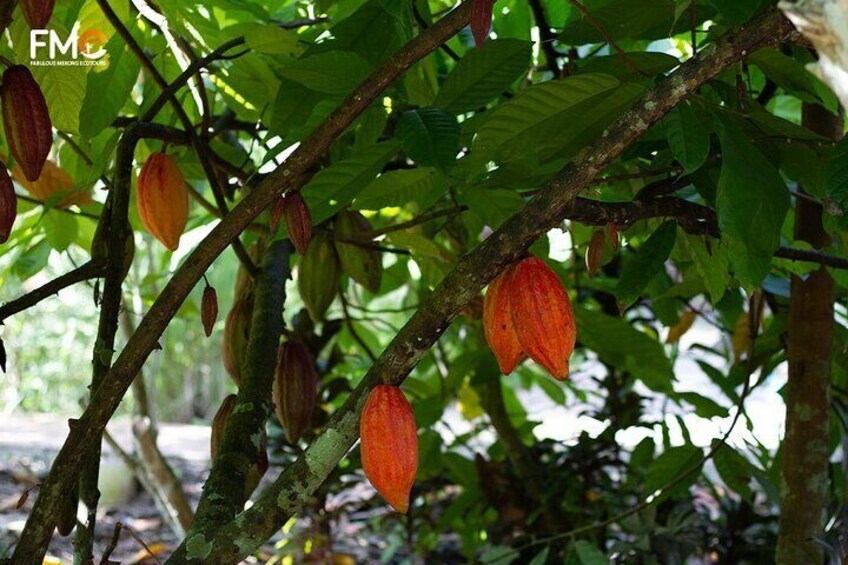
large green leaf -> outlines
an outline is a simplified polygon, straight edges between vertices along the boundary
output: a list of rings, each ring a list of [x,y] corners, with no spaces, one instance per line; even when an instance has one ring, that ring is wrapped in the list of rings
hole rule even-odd
[[[696,271],[703,282],[713,302],[718,302],[726,291],[730,277],[728,272],[729,262],[725,249],[716,243],[708,248],[705,237],[686,234],[680,238],[683,248],[692,260]]]
[[[511,100],[493,110],[480,127],[472,147],[473,158],[480,163],[491,161],[507,161],[524,157],[528,147],[537,147],[541,143],[562,136],[565,132],[572,133],[571,127],[574,120],[584,113],[575,111],[578,105],[602,93],[609,93],[621,84],[612,76],[600,74],[586,74],[546,83],[527,89]]]
[[[633,39],[656,39],[668,36],[674,23],[675,4],[673,0],[655,0],[648,2],[641,0],[597,0],[585,5],[591,16],[591,20],[578,10],[573,9],[560,35],[561,41],[567,44],[575,45],[605,41],[604,36],[598,31],[598,27],[602,28],[606,34],[614,40]]]
[[[79,133],[80,111],[86,92],[87,69],[81,67],[45,66],[32,68],[33,75],[39,84],[47,102],[53,126],[57,129],[69,133]]]
[[[626,320],[609,316],[599,312],[576,307],[575,312],[578,324],[578,338],[582,344],[597,354],[601,360],[614,366],[625,369],[633,374],[653,390],[660,392],[671,392],[672,367],[662,345],[656,340],[635,328]]]
[[[530,63],[532,43],[513,39],[488,40],[480,49],[471,50],[463,57],[446,78],[436,98],[434,104],[455,113],[461,113],[477,109],[498,96],[526,71]]]
[[[699,119],[689,102],[684,101],[664,118],[663,125],[672,153],[687,173],[691,173],[698,169],[705,161],[710,152],[710,138],[709,131]]]
[[[677,228],[676,221],[666,221],[651,235],[639,249],[636,256],[626,261],[620,278],[616,288],[616,294],[623,303],[630,304],[642,293],[652,279],[663,270],[665,262],[668,258],[675,244]]]
[[[833,112],[837,112],[838,102],[834,93],[812,74],[797,60],[786,55],[775,49],[762,49],[750,54],[749,61],[757,65],[765,74],[769,78],[782,88],[805,102],[820,103]]]
[[[301,84],[314,91],[340,97],[347,95],[355,89],[367,76],[370,70],[370,66],[368,62],[356,53],[344,51],[330,51],[297,60],[281,68],[278,73],[283,77]]]
[[[768,273],[772,256],[780,245],[780,233],[789,205],[789,196],[785,184],[777,170],[752,144],[735,124],[722,120],[718,130],[723,157],[716,202],[723,244],[728,248],[731,264],[739,280],[748,287],[758,286]]]
[[[670,448],[659,456],[648,469],[644,487],[644,493],[649,496],[666,487],[695,465],[701,461],[703,454],[701,449],[691,445]],[[699,474],[699,468],[690,472],[677,484],[668,490],[666,494],[676,493],[686,489],[695,481]]]
[[[753,465],[743,456],[732,447],[726,444],[718,448],[713,458],[714,463],[719,474],[727,486],[744,498],[750,498],[751,494],[751,489],[749,485],[754,473]]]
[[[107,45],[109,56],[109,67],[99,73],[95,68],[88,74],[86,91],[79,114],[80,120],[80,132],[84,137],[93,138],[101,132],[113,122],[128,99],[139,77],[140,63],[137,57],[125,47],[122,37],[116,35]]]
[[[435,166],[446,168],[453,164],[457,158],[460,129],[455,117],[440,108],[434,107],[405,111],[397,127],[397,135],[407,156],[422,166]]]
[[[417,203],[421,209],[426,209],[447,192],[448,185],[447,180],[439,171],[433,168],[416,168],[402,170],[390,171],[381,175],[367,186],[356,198],[354,202],[354,208],[362,210],[378,210],[383,207],[398,206],[404,206],[412,202]]]
[[[379,173],[387,161],[397,153],[398,145],[393,142],[384,142],[364,149],[343,160],[333,164],[315,175],[302,191],[309,205],[315,225],[322,222],[350,203]]]

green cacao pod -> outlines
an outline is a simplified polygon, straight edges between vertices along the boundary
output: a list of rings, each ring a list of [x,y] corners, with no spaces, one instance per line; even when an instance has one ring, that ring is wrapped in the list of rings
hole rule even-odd
[[[375,293],[379,291],[382,278],[382,257],[378,250],[351,243],[346,243],[342,240],[361,240],[367,243],[371,243],[366,238],[372,231],[371,226],[365,217],[357,211],[346,210],[339,213],[334,224],[336,238],[335,247],[344,270],[351,278],[371,292]]]
[[[225,321],[224,332],[222,343],[222,358],[226,370],[236,384],[240,386],[241,378],[241,371],[247,351],[254,299],[251,292],[241,297],[236,299]]]
[[[276,415],[290,442],[294,444],[311,425],[318,396],[318,377],[314,359],[304,344],[295,339],[279,346],[272,394]]]
[[[12,181],[5,166],[0,162],[0,244],[5,243],[8,239],[16,219],[17,211],[17,200]]]
[[[300,260],[298,279],[298,286],[301,297],[313,320],[317,322],[322,320],[328,308],[336,296],[340,288],[341,266],[334,247],[325,234],[315,233],[305,253]]]
[[[52,145],[52,124],[44,95],[28,68],[22,65],[13,65],[4,72],[0,92],[4,125],[8,144],[13,158],[23,171],[26,179],[33,182],[39,179]]]

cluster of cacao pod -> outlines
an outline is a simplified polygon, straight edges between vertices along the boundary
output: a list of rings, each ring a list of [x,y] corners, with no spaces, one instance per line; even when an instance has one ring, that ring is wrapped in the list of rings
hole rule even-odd
[[[283,197],[278,198],[272,208],[271,215],[271,233],[276,232],[281,219],[285,218],[285,223],[288,236],[296,250],[301,255],[305,254],[312,238],[313,226],[311,212],[300,191],[286,193]]]
[[[185,179],[178,165],[173,157],[163,152],[157,152],[150,155],[145,162],[139,175],[137,183],[137,209],[145,228],[169,250],[176,251],[188,219],[188,191]]]
[[[570,300],[563,284],[554,272],[541,260],[533,256],[528,256],[505,269],[502,274],[491,283],[484,300],[483,322],[486,339],[497,360],[501,371],[508,375],[528,356],[540,365],[557,380],[564,380],[569,374],[569,359],[576,344],[576,324]]]
[[[360,212],[345,209],[337,215],[334,222],[334,239],[323,233],[315,233],[300,261],[298,279],[298,287],[302,298],[313,320],[320,322],[339,291],[341,276],[344,271],[355,281],[371,292],[379,291],[382,279],[382,258],[378,249],[370,246],[370,235],[373,231],[369,222]]]
[[[272,397],[276,415],[290,443],[296,444],[305,431],[311,428],[318,399],[318,375],[314,358],[307,347],[300,340],[293,339],[279,346],[272,391]]]
[[[237,397],[234,393],[224,399],[212,422],[210,452],[213,463],[218,455],[225,429],[235,408]],[[260,436],[260,443],[256,462],[249,469],[245,484],[244,498],[249,498],[270,466],[267,451],[267,436],[263,427]]]
[[[361,454],[363,469],[369,481],[394,509],[401,513],[407,513],[410,502],[410,494],[418,469],[418,446],[417,427],[412,407],[399,387],[384,385],[377,385],[370,394],[363,409],[360,420]]]

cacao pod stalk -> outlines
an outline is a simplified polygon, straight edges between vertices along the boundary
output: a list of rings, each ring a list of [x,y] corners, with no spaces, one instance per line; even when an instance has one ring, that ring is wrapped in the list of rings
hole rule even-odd
[[[520,344],[529,357],[541,365],[557,380],[563,380],[568,376],[569,368],[568,362],[576,342],[576,325],[570,301],[563,284],[554,272],[541,259],[531,256],[517,263],[512,276],[509,293],[513,324],[516,330]]]
[[[604,242],[604,233],[600,230],[596,230],[593,234],[586,252],[585,259],[588,274],[592,277],[596,274],[602,265]]]
[[[344,271],[355,281],[374,294],[379,291],[382,279],[382,258],[379,251],[358,245],[337,240],[335,246]],[[334,224],[336,237],[340,239],[366,240],[363,238],[373,231],[371,226],[365,217],[357,211],[346,210],[339,213]]]
[[[325,234],[319,232],[314,235],[305,253],[300,259],[298,277],[298,286],[301,297],[312,319],[317,322],[321,321],[330,305],[338,293],[340,285],[341,267],[335,249]]]
[[[299,191],[295,191],[286,194],[282,201],[282,209],[286,222],[286,227],[288,234],[290,240],[299,254],[303,255],[306,251],[312,236],[313,226],[311,213],[303,197]]]
[[[150,155],[143,166],[137,182],[137,205],[139,214],[147,230],[171,251],[177,250],[181,236],[184,232],[188,217],[188,192],[185,180],[175,160],[168,154],[158,152]]]
[[[506,375],[510,374],[523,359],[525,355],[517,335],[512,319],[509,288],[514,270],[514,266],[509,266],[490,284],[484,300],[483,311],[483,324],[485,337],[497,361],[502,373]]]
[[[44,95],[28,68],[22,65],[14,65],[5,70],[0,88],[0,98],[7,140],[12,156],[22,169],[27,180],[35,181],[39,178],[52,146],[52,124]]]
[[[30,29],[45,29],[51,18],[54,8],[55,0],[19,0],[24,17]]]
[[[88,191],[84,189],[75,189],[75,184],[70,175],[53,162],[47,159],[38,179],[34,181],[29,181],[17,163],[12,168],[12,178],[37,199],[46,203],[54,196],[60,194],[65,195],[56,205],[64,209],[69,206],[89,204],[93,201]]]
[[[362,465],[366,476],[378,492],[400,513],[407,513],[411,489],[414,483],[418,467],[418,445],[417,428],[412,408],[401,390],[394,386],[378,385],[371,393],[363,409],[360,422],[361,448]]]
[[[5,243],[8,239],[11,233],[17,214],[17,199],[12,181],[5,166],[0,162],[0,244]]]
[[[201,319],[206,337],[211,336],[218,316],[218,305],[217,294],[214,288],[207,284],[202,295],[201,310]]]
[[[314,359],[305,345],[298,341],[293,340],[279,346],[277,365],[274,378],[272,394],[276,415],[290,442],[294,445],[307,429],[311,428],[313,415],[318,400],[318,378]]]

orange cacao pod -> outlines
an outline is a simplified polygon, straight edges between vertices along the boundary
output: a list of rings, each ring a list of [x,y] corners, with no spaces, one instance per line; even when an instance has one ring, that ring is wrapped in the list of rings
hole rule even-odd
[[[508,267],[490,284],[484,300],[483,311],[483,324],[485,336],[490,348],[495,356],[502,373],[509,375],[523,359],[525,355],[513,325],[509,289],[515,266],[513,265]]]
[[[378,385],[371,393],[363,409],[360,422],[361,448],[361,456],[363,468],[368,479],[379,493],[400,513],[406,513],[409,506],[410,491],[414,483],[418,467],[418,445],[417,428],[412,408],[401,390],[394,386]]]
[[[62,193],[64,197],[55,205],[62,207],[87,204],[93,201],[87,190],[75,189],[75,184],[70,175],[53,162],[49,160],[44,163],[40,176],[34,181],[29,181],[20,167],[16,162],[12,169],[12,178],[37,199],[43,202],[48,202],[51,197]]]
[[[592,277],[596,274],[602,264],[604,243],[604,233],[600,230],[596,230],[593,234],[586,252],[585,261],[588,273]]]
[[[253,308],[253,294],[247,294],[236,299],[225,321],[224,334],[222,341],[222,357],[225,368],[235,383],[239,385],[241,381],[240,373],[246,354]]]
[[[314,360],[310,352],[301,342],[294,340],[280,345],[272,392],[272,396],[277,417],[291,443],[296,443],[305,431],[310,427],[318,396],[318,377]]]
[[[299,191],[295,191],[286,194],[282,201],[282,211],[285,217],[287,231],[290,240],[299,254],[303,255],[306,251],[312,236],[313,225],[311,213],[303,197]]]
[[[20,4],[25,20],[31,29],[44,29],[51,18],[56,0],[19,0]]]
[[[204,289],[201,305],[201,319],[205,334],[208,338],[211,334],[218,316],[218,305],[217,294],[215,290],[212,286],[207,285]]]
[[[475,42],[476,47],[481,47],[487,38],[491,27],[494,0],[472,0],[471,17],[470,26]]]
[[[576,325],[570,301],[563,285],[557,276],[542,260],[532,256],[521,261],[515,266],[509,290],[509,297],[513,323],[520,343],[524,351],[535,361],[541,365],[557,380],[564,380],[569,373],[568,361],[574,349],[576,341]]]
[[[2,86],[0,92],[4,125],[8,144],[13,158],[20,166],[27,180],[34,181],[38,179],[49,154],[52,143],[52,125],[46,101],[40,88],[28,68],[22,65],[13,65],[4,72]]]
[[[0,244],[5,243],[8,239],[16,219],[17,209],[17,200],[12,181],[5,167],[0,162]]]
[[[224,430],[231,415],[235,407],[237,396],[234,394],[230,394],[223,400],[221,405],[213,418],[211,429],[211,438],[210,447],[211,461],[215,461],[219,452],[221,441],[223,437]]]
[[[147,230],[153,235],[167,248],[173,252],[177,249],[188,219],[188,193],[185,180],[175,160],[169,155],[159,152],[150,155],[144,165],[138,178],[137,206],[139,214]]]

